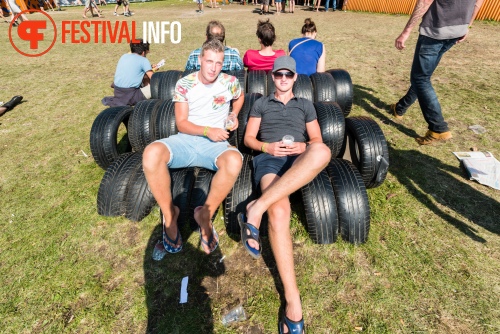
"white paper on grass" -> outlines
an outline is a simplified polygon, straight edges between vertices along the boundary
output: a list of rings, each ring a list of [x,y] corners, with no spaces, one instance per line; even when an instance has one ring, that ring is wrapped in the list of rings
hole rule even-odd
[[[187,290],[188,280],[188,276],[187,276],[182,279],[181,284],[180,299],[180,303],[186,303],[187,301],[188,295]]]
[[[470,179],[475,180],[482,184],[489,186],[500,191],[500,162],[489,152],[453,152],[454,155],[461,161],[467,172]]]

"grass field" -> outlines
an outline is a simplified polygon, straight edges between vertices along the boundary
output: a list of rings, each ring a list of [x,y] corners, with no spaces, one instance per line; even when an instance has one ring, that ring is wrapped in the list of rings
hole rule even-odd
[[[157,209],[140,223],[97,215],[96,195],[104,171],[93,162],[89,146],[89,132],[95,118],[102,109],[101,98],[112,93],[110,86],[118,58],[129,49],[127,44],[62,44],[60,33],[53,49],[42,57],[32,58],[19,55],[9,43],[7,23],[0,23],[0,100],[7,101],[14,95],[23,95],[25,102],[0,118],[0,333],[276,333],[281,287],[267,238],[263,259],[254,262],[244,251],[236,236],[226,234],[220,215],[214,223],[221,237],[220,249],[209,257],[200,251],[198,235],[184,228],[185,251],[158,262],[151,261],[152,248],[161,235]],[[473,147],[500,155],[500,123],[499,116],[500,67],[498,63],[500,24],[492,22],[476,22],[467,41],[448,51],[432,79],[454,136],[451,142],[420,148],[412,137],[426,133],[426,124],[417,105],[413,106],[403,120],[395,123],[386,110],[408,89],[410,68],[417,32],[411,36],[403,53],[393,48],[394,40],[406,24],[407,16],[347,12],[315,13],[298,8],[295,13],[270,17],[278,33],[276,47],[285,49],[289,40],[298,36],[305,17],[312,17],[327,48],[327,68],[344,68],[352,75],[355,97],[352,115],[372,116],[381,126],[390,145],[391,166],[385,184],[369,191],[372,220],[368,243],[356,247],[340,240],[332,245],[315,245],[307,235],[301,208],[296,206],[292,226],[297,275],[308,333],[499,333],[500,325],[500,192],[466,179],[452,151],[466,151]],[[194,2],[168,1],[130,5],[134,18],[114,17],[112,4],[104,8],[105,20],[135,20],[141,32],[142,21],[179,21],[182,26],[182,42],[151,45],[151,62],[166,58],[166,69],[182,69],[190,51],[202,45],[206,23],[211,19],[220,19],[225,24],[227,44],[243,51],[259,46],[254,32],[259,15],[252,13],[253,6],[230,5],[220,10],[206,8],[203,15],[196,14]],[[227,328],[221,325],[221,314],[241,302],[250,319]],[[51,14],[59,30],[63,20],[80,20],[83,9],[78,7]],[[188,304],[179,305],[180,282],[183,276],[189,276]],[[476,136],[467,126],[481,124],[488,132]],[[42,14],[31,14],[33,20]]]

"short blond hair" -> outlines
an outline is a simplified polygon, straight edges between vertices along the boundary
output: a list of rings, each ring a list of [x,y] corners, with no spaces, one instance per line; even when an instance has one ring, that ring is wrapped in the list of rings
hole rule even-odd
[[[203,57],[206,51],[210,50],[215,52],[218,53],[223,53],[224,51],[224,45],[217,39],[210,39],[212,40],[207,40],[202,46],[201,53],[201,57]]]

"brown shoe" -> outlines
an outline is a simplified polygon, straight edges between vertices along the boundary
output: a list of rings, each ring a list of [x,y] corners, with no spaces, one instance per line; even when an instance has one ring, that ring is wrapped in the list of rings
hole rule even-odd
[[[418,137],[414,139],[421,145],[428,145],[434,143],[438,141],[444,141],[448,140],[452,138],[452,135],[450,131],[447,131],[442,133],[438,133],[428,130],[425,136],[423,137]]]
[[[398,120],[402,120],[403,118],[403,116],[398,114],[396,111],[396,104],[391,104],[390,107],[390,111],[393,116]]]

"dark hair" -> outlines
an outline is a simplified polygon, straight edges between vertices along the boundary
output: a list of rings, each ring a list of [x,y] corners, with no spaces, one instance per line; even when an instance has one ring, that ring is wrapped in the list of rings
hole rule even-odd
[[[272,23],[269,22],[269,18],[265,21],[259,21],[257,25],[257,30],[256,34],[259,39],[264,46],[272,46],[274,42],[276,39],[275,29]]]
[[[149,51],[149,46],[151,45],[147,42],[145,43],[144,44],[143,39],[137,39],[138,43],[135,43],[131,42],[130,45],[131,52],[134,53],[141,55],[144,51],[145,52]]]
[[[216,39],[210,39],[206,41],[205,41],[203,45],[202,46],[200,57],[203,57],[204,53],[209,50],[219,53],[224,53],[224,46],[220,40]]]
[[[304,24],[302,28],[302,34],[309,33],[317,32],[316,26],[314,22],[309,18],[306,18],[304,22]]]
[[[209,22],[206,29],[206,34],[207,40],[216,39],[223,43],[225,39],[225,29],[221,22],[216,20],[214,20]],[[220,29],[220,33],[215,34],[211,31],[215,28],[219,28]]]

